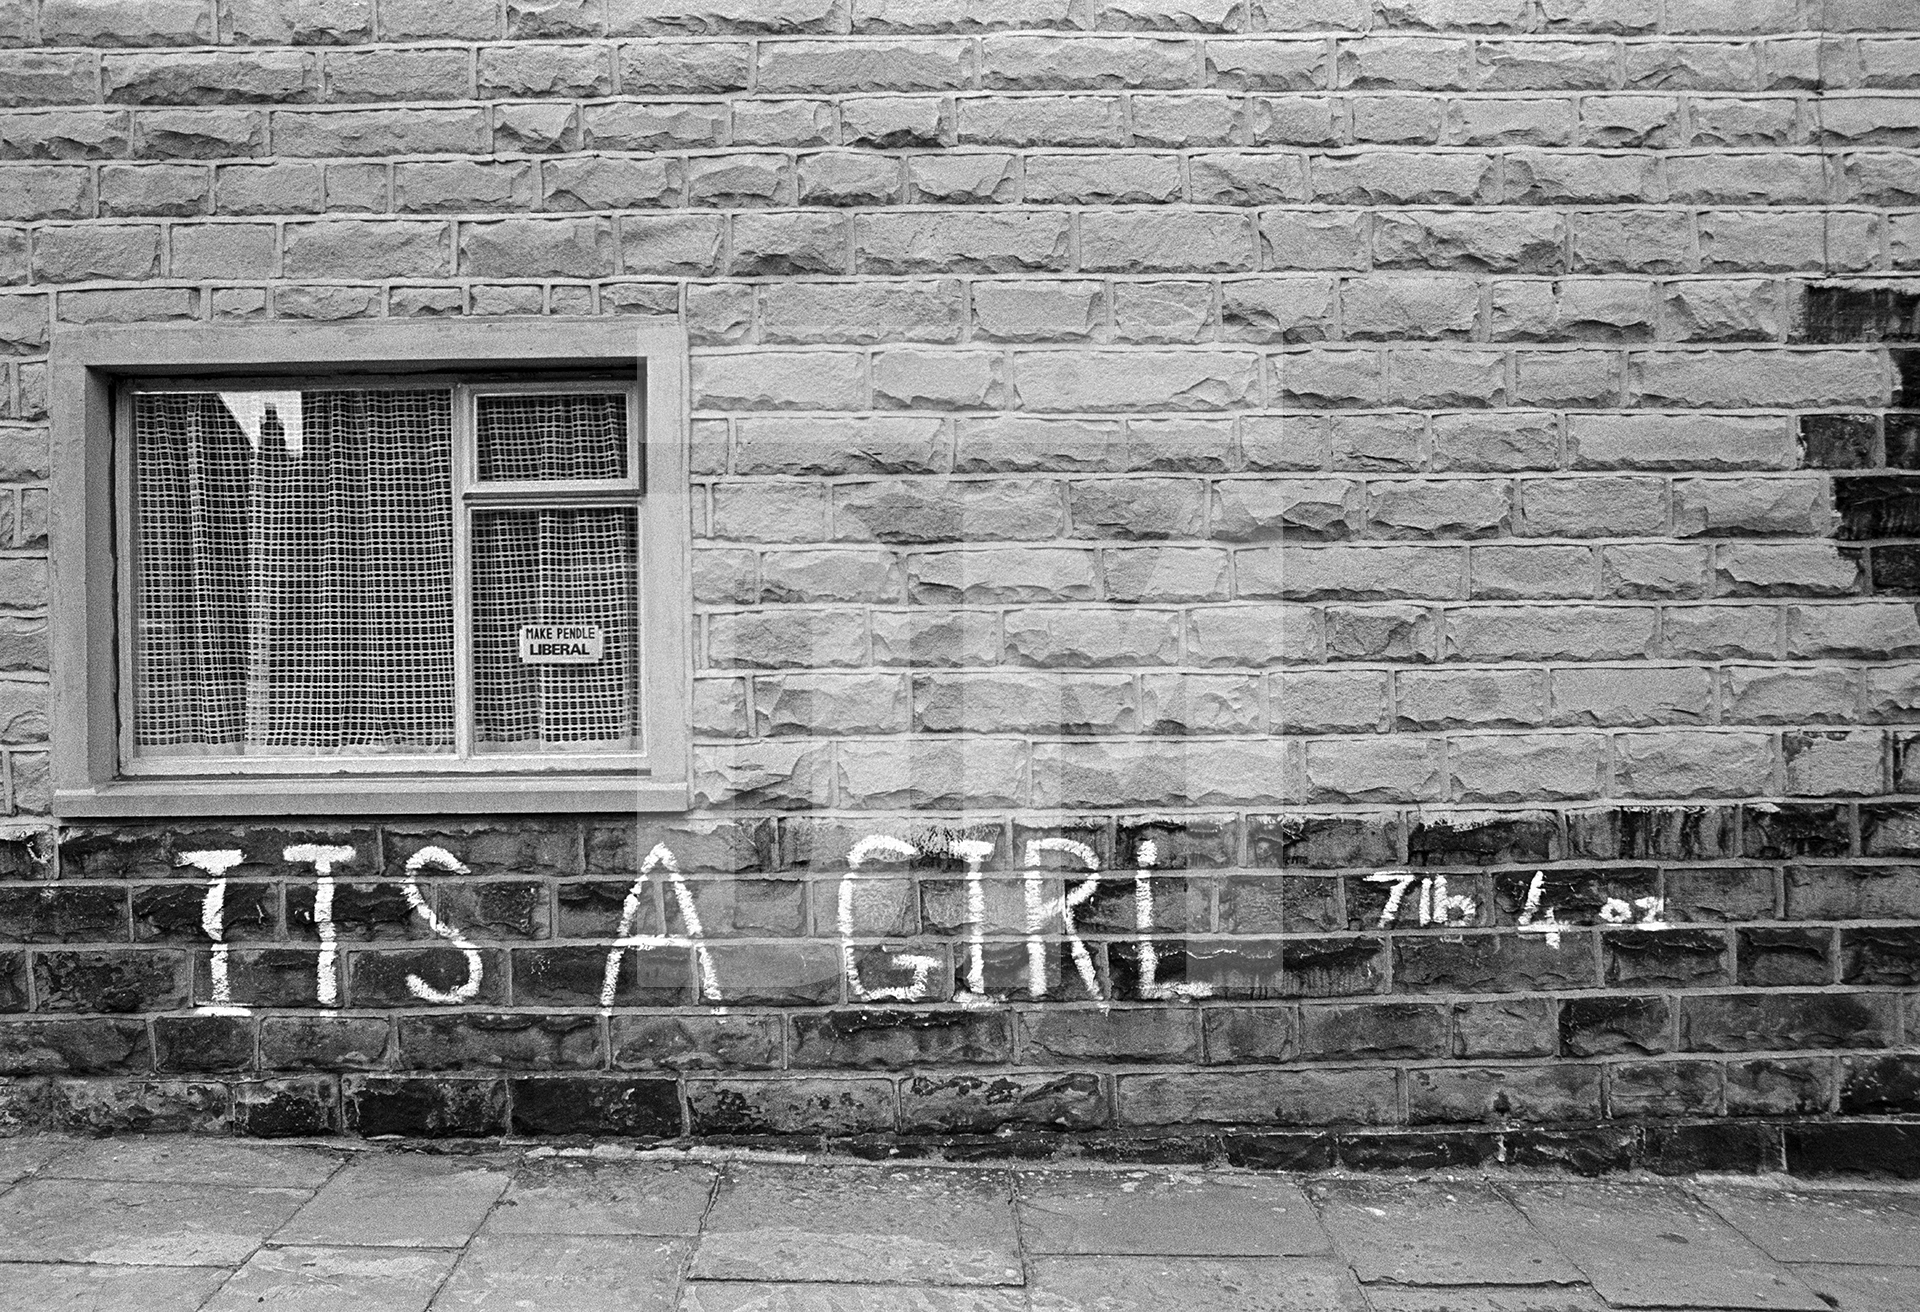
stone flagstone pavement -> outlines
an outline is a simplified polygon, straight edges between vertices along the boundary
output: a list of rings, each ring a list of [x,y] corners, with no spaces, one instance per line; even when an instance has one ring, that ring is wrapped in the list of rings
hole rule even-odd
[[[1521,1174],[1289,1175],[1206,1169],[888,1165],[766,1156],[537,1147],[438,1148],[151,1137],[92,1140],[32,1136],[0,1141],[0,1308],[8,1312],[451,1312],[455,1309],[656,1312],[1595,1312],[1607,1309],[1920,1312],[1920,1192],[1892,1186],[1720,1177],[1585,1180]]]

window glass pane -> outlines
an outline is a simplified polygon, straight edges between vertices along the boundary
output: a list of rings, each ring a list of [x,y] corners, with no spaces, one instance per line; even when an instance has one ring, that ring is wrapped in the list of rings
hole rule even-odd
[[[483,481],[536,481],[618,479],[628,477],[628,400],[626,392],[603,394],[567,393],[536,395],[480,395],[476,398],[475,415],[478,444],[478,477]]]
[[[640,746],[637,690],[638,594],[637,523],[633,508],[475,511],[473,521],[473,620],[476,745],[481,749],[555,750]]]
[[[137,748],[177,753],[343,754],[452,751],[454,716],[450,390],[135,393],[133,408],[136,507],[133,737]]]

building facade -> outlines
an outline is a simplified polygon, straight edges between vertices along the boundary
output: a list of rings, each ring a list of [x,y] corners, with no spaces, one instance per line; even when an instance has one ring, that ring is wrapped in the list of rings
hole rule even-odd
[[[1902,0],[12,0],[0,7],[0,720],[10,821],[0,855],[0,1121],[98,1130],[625,1135],[1297,1164],[1469,1162],[1919,1168],[1920,873],[1920,17]],[[394,722],[446,697],[428,770],[378,759],[424,732]],[[538,539],[537,600],[497,563]]]

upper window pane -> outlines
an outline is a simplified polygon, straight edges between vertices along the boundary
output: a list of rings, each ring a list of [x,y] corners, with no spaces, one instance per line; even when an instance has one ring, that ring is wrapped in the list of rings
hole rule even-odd
[[[609,480],[629,477],[628,393],[622,391],[609,393],[570,392],[529,395],[480,394],[475,400],[479,480],[487,482]]]
[[[136,523],[134,536],[133,737],[136,750],[152,755],[450,753],[455,743],[452,456],[452,393],[448,390],[138,391],[132,405]]]

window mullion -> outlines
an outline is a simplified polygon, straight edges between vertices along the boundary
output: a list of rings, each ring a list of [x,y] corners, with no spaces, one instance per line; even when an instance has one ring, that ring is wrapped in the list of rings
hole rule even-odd
[[[453,500],[453,564],[454,718],[456,758],[465,761],[473,756],[476,714],[472,630],[472,535],[468,491],[472,487],[476,441],[472,395],[467,387],[456,387],[453,398],[454,425],[452,494]]]

